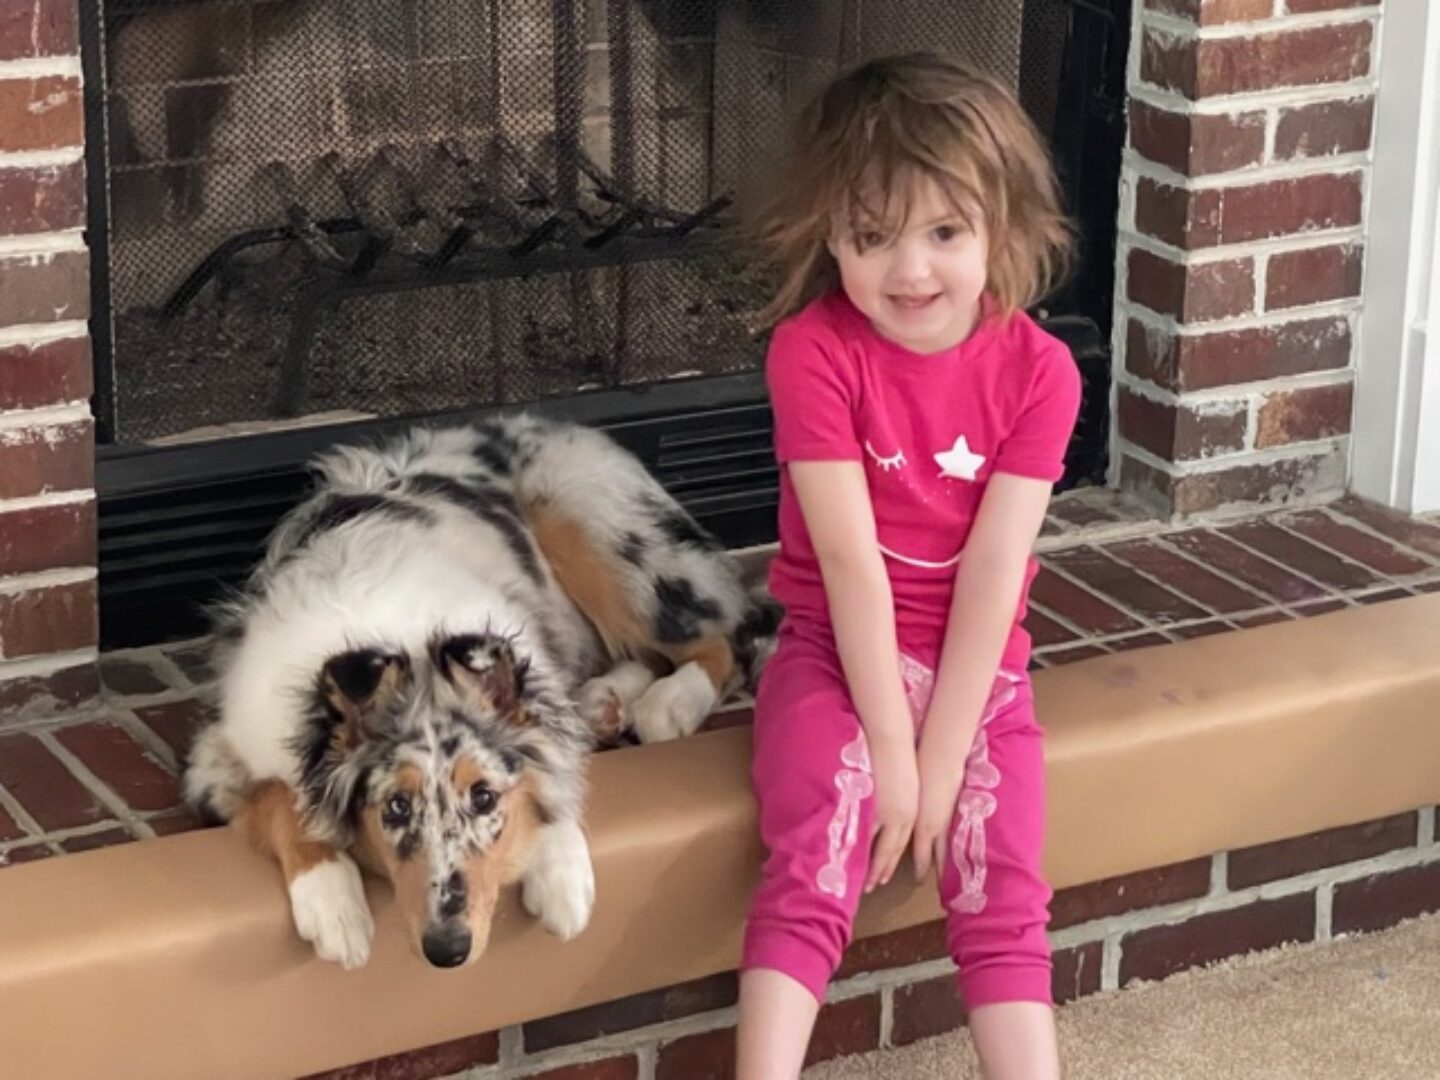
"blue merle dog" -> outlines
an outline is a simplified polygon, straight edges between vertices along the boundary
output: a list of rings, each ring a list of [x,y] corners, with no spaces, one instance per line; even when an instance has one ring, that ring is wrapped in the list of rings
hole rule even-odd
[[[561,938],[584,929],[593,903],[594,879],[581,821],[586,760],[595,745],[629,732],[646,742],[694,733],[726,690],[753,675],[767,650],[775,612],[747,598],[734,563],[626,450],[592,429],[521,415],[460,429],[419,429],[380,448],[342,448],[319,459],[317,491],[280,523],[244,592],[221,611],[216,630],[219,718],[197,738],[185,779],[193,803],[241,830],[282,864],[297,929],[321,957],[353,968],[367,961],[374,928],[355,860],[391,881],[417,949],[435,966],[461,965],[483,953],[499,887],[519,880],[525,907]]]

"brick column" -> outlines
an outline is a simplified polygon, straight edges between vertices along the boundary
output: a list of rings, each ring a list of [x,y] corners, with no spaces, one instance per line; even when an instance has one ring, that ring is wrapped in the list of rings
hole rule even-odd
[[[1138,0],[1130,80],[1130,143],[1124,168],[1118,259],[1115,472],[1120,483],[1179,517],[1226,508],[1287,502],[1341,490],[1345,484],[1353,390],[1354,344],[1361,282],[1365,196],[1368,184],[1379,0]]]
[[[85,204],[81,78],[75,0],[0,0],[0,724],[74,705],[97,693],[96,533],[93,423],[88,402],[92,387],[88,333],[88,255],[83,234]]]

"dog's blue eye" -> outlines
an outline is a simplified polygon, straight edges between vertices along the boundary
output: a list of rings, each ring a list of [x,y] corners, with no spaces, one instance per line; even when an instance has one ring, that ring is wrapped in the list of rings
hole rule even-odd
[[[411,805],[408,796],[402,793],[395,793],[387,800],[383,813],[384,824],[390,827],[402,827],[409,821],[411,814]]]
[[[483,782],[473,785],[470,791],[470,801],[473,812],[482,815],[488,814],[494,809],[497,802],[497,794]]]

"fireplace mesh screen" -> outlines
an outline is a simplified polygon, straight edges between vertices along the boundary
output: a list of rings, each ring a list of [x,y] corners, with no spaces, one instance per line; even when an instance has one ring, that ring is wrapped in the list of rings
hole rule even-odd
[[[163,0],[101,0],[107,232],[99,251],[106,262],[113,440],[130,443],[313,414],[413,415],[756,368],[762,348],[745,326],[768,290],[732,239],[737,206],[770,183],[776,153],[797,107],[837,68],[868,56],[925,47],[958,52],[1017,86],[1025,102],[1054,103],[1060,51],[1022,56],[1022,0],[587,0],[252,0],[218,3]]]

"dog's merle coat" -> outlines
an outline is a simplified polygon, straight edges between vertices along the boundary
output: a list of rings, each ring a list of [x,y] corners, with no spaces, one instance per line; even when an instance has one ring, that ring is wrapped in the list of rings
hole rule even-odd
[[[732,562],[629,453],[595,430],[520,415],[466,429],[420,430],[378,449],[342,448],[319,460],[317,491],[282,521],[249,584],[216,620],[219,719],[198,738],[185,781],[190,798],[225,819],[258,818],[255,792],[269,781],[285,785],[308,839],[351,850],[392,878],[427,956],[439,964],[471,957],[470,934],[485,928],[499,880],[521,877],[527,905],[558,932],[575,933],[588,916],[590,871],[579,822],[585,758],[597,739],[629,725],[645,740],[690,733],[725,689],[763,661],[773,613],[749,602]],[[362,963],[369,942],[356,943],[358,875],[332,881],[302,903],[291,868],[305,860],[270,838],[287,871],[298,925],[322,954]],[[337,930],[328,905],[350,909],[348,926]]]

